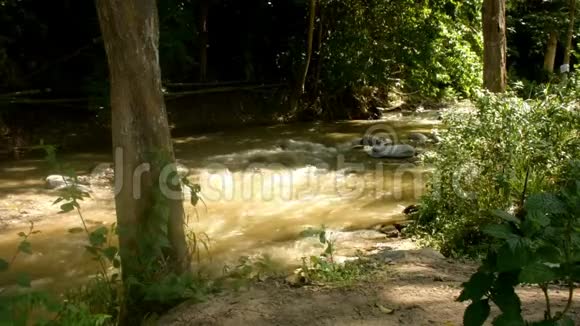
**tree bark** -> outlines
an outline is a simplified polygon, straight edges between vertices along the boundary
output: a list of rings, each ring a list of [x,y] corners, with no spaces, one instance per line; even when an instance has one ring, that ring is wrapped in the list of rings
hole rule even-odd
[[[184,232],[184,211],[181,196],[176,197],[175,193],[182,194],[179,183],[173,186],[175,196],[166,197],[160,187],[170,179],[161,180],[162,170],[175,172],[174,157],[165,106],[162,92],[158,50],[159,38],[158,14],[155,0],[96,0],[97,9],[109,66],[113,145],[116,164],[115,171],[116,195],[115,199],[119,238],[119,251],[122,263],[122,273],[125,289],[124,306],[120,317],[123,324],[134,325],[143,317],[137,312],[142,298],[129,279],[146,282],[151,269],[151,263],[170,262],[162,272],[180,274],[189,270],[190,266]]]
[[[567,65],[569,70],[571,52],[572,48],[572,42],[574,31],[575,20],[576,4],[576,0],[570,0],[569,5],[569,23],[567,32],[565,49],[564,51],[563,66]]]
[[[557,47],[558,37],[556,32],[555,31],[551,31],[549,35],[549,37],[545,54],[543,67],[545,71],[549,73],[553,73],[556,53]]]
[[[484,66],[484,87],[493,92],[505,92],[507,82],[506,59],[506,50],[507,52],[506,40],[505,0],[484,0],[482,11],[483,30],[484,42],[484,56],[483,60]]]
[[[209,0],[202,0],[200,3],[200,57],[200,81],[207,81],[207,68],[208,54],[207,56],[208,41],[209,37],[207,24],[209,8]]]
[[[310,0],[309,13],[309,21],[307,37],[307,42],[306,59],[302,73],[300,87],[300,94],[303,94],[305,90],[305,85],[312,54],[315,25],[316,7],[316,0]]]

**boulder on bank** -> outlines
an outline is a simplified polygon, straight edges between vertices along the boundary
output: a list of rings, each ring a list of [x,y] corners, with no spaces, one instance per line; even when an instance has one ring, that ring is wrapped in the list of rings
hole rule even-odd
[[[372,157],[377,158],[402,158],[400,159],[415,157],[416,151],[414,147],[410,145],[404,144],[394,144],[396,145],[378,146],[374,146],[368,150],[367,149],[367,154]]]

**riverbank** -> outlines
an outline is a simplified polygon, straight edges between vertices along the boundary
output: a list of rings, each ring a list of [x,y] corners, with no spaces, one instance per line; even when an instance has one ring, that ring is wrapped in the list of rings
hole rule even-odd
[[[365,259],[377,265],[367,276],[348,285],[323,284],[298,286],[282,279],[273,279],[252,283],[246,290],[227,292],[215,296],[200,304],[185,303],[175,308],[160,319],[158,325],[214,325],[227,326],[248,325],[259,326],[274,325],[287,326],[320,325],[344,326],[349,325],[462,325],[462,317],[467,304],[455,301],[461,290],[461,286],[477,268],[474,261],[448,259],[432,249],[421,249],[410,239],[386,239],[368,250]],[[537,320],[542,319],[545,306],[541,290],[523,286],[516,291],[522,300],[524,316],[528,319]],[[559,289],[555,286],[551,299],[554,308],[559,309],[564,308],[567,293],[565,289]],[[569,314],[576,317],[575,324],[580,323],[580,305],[575,303]],[[492,315],[498,315],[498,310],[492,307]]]

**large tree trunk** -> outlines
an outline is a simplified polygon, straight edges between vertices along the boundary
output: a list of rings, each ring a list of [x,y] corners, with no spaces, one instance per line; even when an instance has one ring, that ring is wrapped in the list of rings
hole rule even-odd
[[[570,0],[569,5],[569,24],[566,39],[566,44],[564,52],[564,56],[562,65],[569,70],[570,66],[570,59],[572,48],[572,42],[574,31],[575,18],[576,6],[576,0]],[[568,71],[563,71],[566,72]]]
[[[170,194],[162,188],[171,176],[161,180],[161,172],[171,171],[173,177],[175,169],[174,156],[162,91],[158,51],[159,31],[156,0],[97,0],[97,9],[109,66],[111,94],[113,146],[115,150],[116,207],[123,280],[133,279],[146,282],[152,268],[164,261],[170,263],[162,268],[164,273],[181,273],[189,270],[189,263],[183,225],[184,212],[179,183],[172,186],[174,191]],[[136,311],[142,298],[131,282],[124,282],[126,306],[122,308],[121,318],[124,324],[132,324],[143,317]]]
[[[505,9],[505,0],[484,0],[482,11],[483,30],[484,42],[484,87],[493,92],[505,92],[507,82],[506,61],[506,32]]]
[[[207,66],[208,56],[207,52],[209,35],[207,23],[209,10],[209,0],[202,0],[200,3],[200,49],[200,81],[207,81]]]
[[[543,67],[545,71],[549,73],[553,73],[554,67],[555,59],[557,48],[558,37],[556,32],[555,31],[551,31],[549,35],[549,37],[545,54]]]
[[[312,57],[313,43],[315,26],[316,6],[316,0],[310,0],[309,13],[309,22],[307,36],[307,42],[306,59],[302,73],[301,80],[299,88],[300,88],[300,93],[303,94],[305,90],[305,85],[309,68],[310,62]]]

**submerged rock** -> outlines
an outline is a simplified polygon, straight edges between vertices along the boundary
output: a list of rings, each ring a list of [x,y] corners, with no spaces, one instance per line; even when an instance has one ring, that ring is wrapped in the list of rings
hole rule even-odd
[[[375,146],[368,150],[367,149],[367,154],[372,157],[377,158],[410,158],[415,156],[416,152],[415,148],[413,146],[405,144],[398,144],[394,145],[380,146]]]

